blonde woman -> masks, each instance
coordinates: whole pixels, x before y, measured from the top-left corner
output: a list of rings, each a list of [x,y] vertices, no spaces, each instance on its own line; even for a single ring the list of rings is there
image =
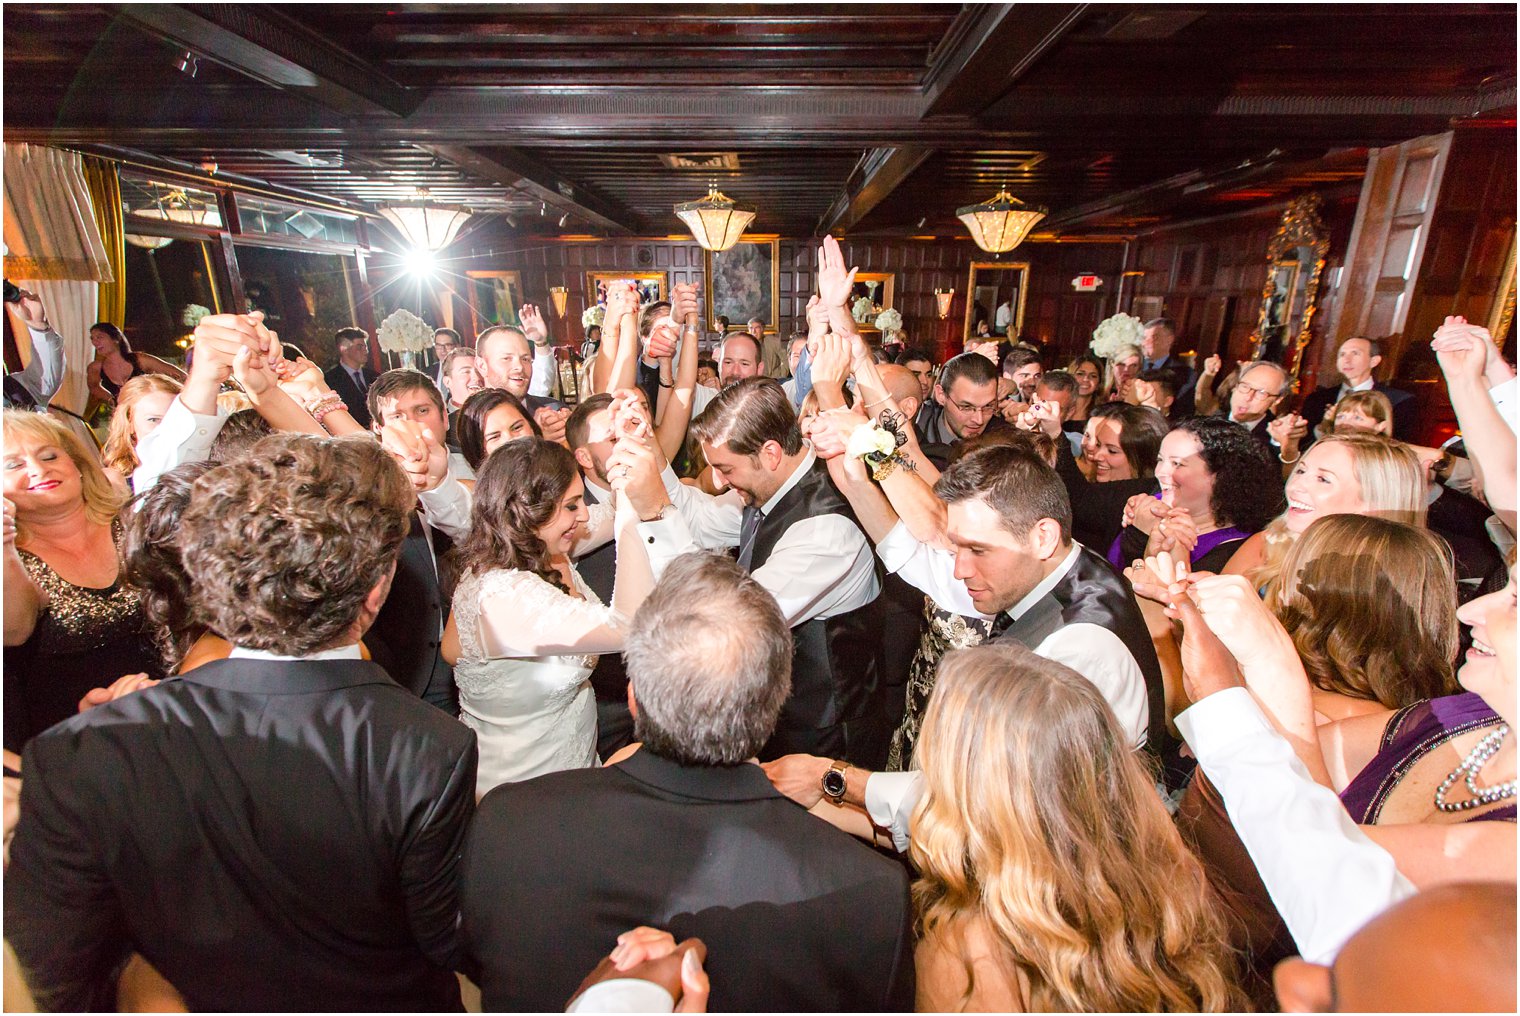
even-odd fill
[[[1358,391],[1345,396],[1331,408],[1317,430],[1322,438],[1330,433],[1362,433],[1389,437],[1393,436],[1394,416],[1391,401],[1384,393],[1376,391]]]
[[[150,373],[135,376],[121,386],[101,455],[106,477],[121,490],[130,491],[132,474],[140,463],[136,450],[137,444],[161,423],[170,405],[184,387],[178,380],[163,374]]]
[[[1184,846],[1155,790],[1154,784],[1097,688],[1073,671],[1013,643],[995,643],[946,655],[916,750],[926,789],[913,814],[911,857],[922,876],[913,888],[921,927],[916,956],[919,1011],[1222,1011],[1242,1008],[1221,910],[1197,861]]]
[[[1138,345],[1126,344],[1118,347],[1108,362],[1108,371],[1102,390],[1106,392],[1108,400],[1119,400],[1124,398],[1126,384],[1138,377],[1143,361],[1143,353]]]
[[[1334,514],[1375,515],[1383,519],[1423,526],[1426,518],[1426,487],[1424,470],[1416,454],[1409,447],[1383,437],[1353,434],[1325,437],[1303,453],[1285,486],[1288,509],[1261,532],[1249,537],[1228,561],[1223,573],[1246,575],[1255,587],[1264,592],[1282,571],[1283,561],[1292,543],[1317,519]]]
[[[4,413],[4,615],[5,674],[4,745],[18,752],[27,739],[75,713],[84,693],[123,674],[144,673],[162,677],[161,665],[147,635],[139,595],[123,582],[117,544],[122,529],[118,514],[124,498],[106,477],[92,452],[69,429],[41,414],[6,409]]]

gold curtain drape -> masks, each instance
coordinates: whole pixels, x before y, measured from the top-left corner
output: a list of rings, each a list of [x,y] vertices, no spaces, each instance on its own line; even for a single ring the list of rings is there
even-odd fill
[[[91,200],[91,209],[99,230],[114,281],[102,281],[99,287],[99,319],[110,322],[120,327],[124,325],[126,296],[124,223],[118,166],[114,161],[86,155],[82,160],[83,174]]]

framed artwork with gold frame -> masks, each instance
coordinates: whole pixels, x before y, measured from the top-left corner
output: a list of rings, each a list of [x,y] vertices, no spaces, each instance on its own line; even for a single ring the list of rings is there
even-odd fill
[[[468,283],[466,290],[470,309],[474,318],[474,330],[476,334],[494,325],[522,326],[518,312],[524,301],[521,272],[513,270],[470,270],[465,272]]]
[[[757,318],[764,322],[764,332],[773,333],[779,329],[779,235],[745,237],[726,252],[705,251],[705,281],[704,292],[705,316],[715,329],[718,315],[727,316],[731,329],[743,330],[750,319]]]
[[[614,282],[631,282],[637,287],[641,306],[662,301],[668,297],[666,272],[591,271],[586,273],[586,300],[588,306],[606,305],[607,285]]]

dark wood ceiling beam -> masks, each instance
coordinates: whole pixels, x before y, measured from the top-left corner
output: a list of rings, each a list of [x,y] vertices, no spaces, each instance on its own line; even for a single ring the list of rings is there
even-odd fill
[[[637,45],[650,41],[692,38],[759,40],[769,39],[854,38],[863,46],[894,39],[917,39],[940,28],[949,18],[943,14],[921,16],[894,14],[887,18],[874,11],[869,17],[857,14],[827,15],[810,12],[802,16],[736,16],[733,6],[717,13],[689,13],[694,9],[669,5],[653,18],[645,11],[620,16],[614,8],[599,8],[595,17],[541,15],[521,18],[513,14],[497,19],[468,22],[429,21],[419,18],[375,25],[368,37],[374,41],[392,45],[441,44],[469,44],[498,40],[518,42],[583,42],[590,38],[606,46]]]
[[[418,147],[456,165],[467,174],[530,194],[547,204],[615,235],[632,235],[639,232],[636,217],[627,209],[592,193],[521,152],[512,149],[492,148],[488,155],[463,145],[443,144],[422,144]]]
[[[903,146],[891,148],[878,148],[867,153],[852,171],[843,191],[838,195],[818,223],[815,232],[820,237],[835,230],[846,231],[854,227],[932,154],[935,149],[924,146]]]
[[[410,93],[382,70],[356,57],[269,5],[124,3],[119,6],[120,17],[148,32],[252,78],[284,90],[294,90],[337,112],[349,114],[404,116],[414,108],[422,95]]]
[[[1016,80],[1062,40],[1087,12],[1089,4],[1010,4],[966,5],[964,15],[952,28],[941,47],[931,56],[931,64],[924,83],[927,115],[954,113],[976,115],[1007,92]]]

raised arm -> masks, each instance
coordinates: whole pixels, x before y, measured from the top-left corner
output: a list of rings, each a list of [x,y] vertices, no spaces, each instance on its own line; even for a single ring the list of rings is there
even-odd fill
[[[1446,324],[1436,332],[1432,345],[1444,375],[1466,448],[1484,476],[1484,491],[1489,504],[1511,532],[1515,532],[1517,503],[1516,436],[1489,394],[1493,359],[1505,368],[1486,329],[1457,323],[1458,319],[1448,318]]]
[[[138,353],[139,365],[146,370],[168,376],[182,382],[186,380],[187,375],[182,369],[155,356],[145,353]]]
[[[693,411],[699,357],[698,340],[700,334],[696,287],[690,284],[677,284],[672,292],[672,319],[682,323],[679,355],[669,360],[660,360],[659,403],[656,409],[656,432],[660,447],[666,459],[671,460],[677,456],[684,442]],[[673,377],[666,378],[669,371],[674,371]]]
[[[543,397],[551,396],[557,382],[557,362],[554,356],[553,345],[549,338],[548,329],[536,305],[526,304],[518,310],[523,333],[533,348],[534,356],[528,394]]]
[[[602,393],[632,386],[635,380],[637,359],[639,354],[636,317],[637,313],[637,294],[630,283],[614,283],[608,285],[607,306],[603,322],[602,346],[593,364],[592,377],[592,393]]]

